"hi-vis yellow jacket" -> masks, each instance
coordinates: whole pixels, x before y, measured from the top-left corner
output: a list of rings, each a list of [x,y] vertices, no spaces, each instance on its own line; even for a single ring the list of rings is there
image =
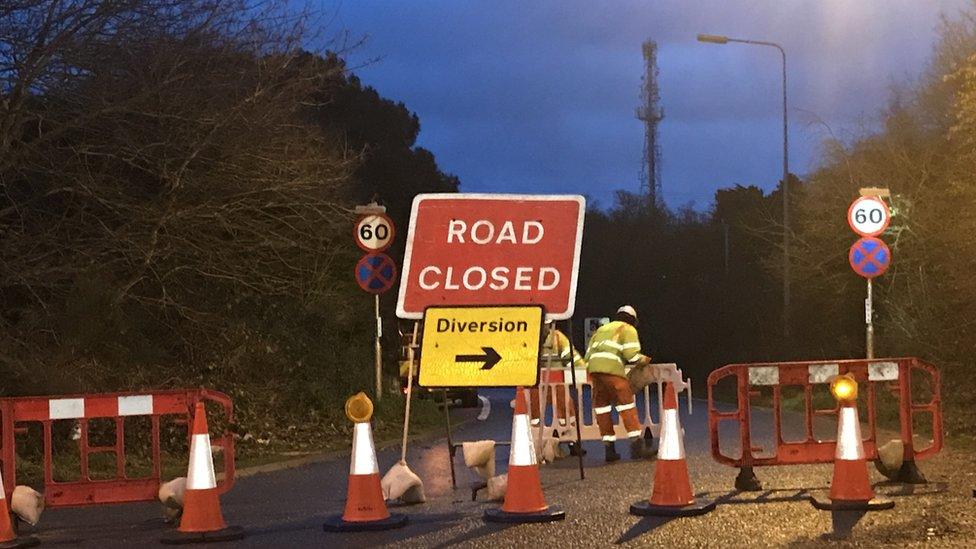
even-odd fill
[[[590,373],[603,373],[626,377],[624,364],[635,364],[643,358],[638,334],[636,328],[629,324],[621,321],[614,321],[600,327],[592,336],[586,354],[587,368]]]
[[[540,362],[543,368],[547,366],[550,355],[552,368],[565,368],[570,365],[566,362],[572,356],[573,365],[579,368],[585,367],[585,362],[581,356],[572,345],[567,336],[558,329],[552,329],[552,335],[547,337],[542,347],[540,357]]]

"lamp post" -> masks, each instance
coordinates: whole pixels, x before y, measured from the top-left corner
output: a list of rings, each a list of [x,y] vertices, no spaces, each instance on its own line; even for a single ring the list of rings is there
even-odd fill
[[[789,336],[790,302],[789,223],[789,195],[788,140],[787,91],[786,82],[786,55],[784,49],[778,44],[772,42],[732,38],[720,35],[698,34],[697,38],[700,42],[717,44],[740,43],[773,47],[779,51],[782,57],[783,151],[783,175],[782,184],[783,206],[783,306],[783,330],[784,336]]]

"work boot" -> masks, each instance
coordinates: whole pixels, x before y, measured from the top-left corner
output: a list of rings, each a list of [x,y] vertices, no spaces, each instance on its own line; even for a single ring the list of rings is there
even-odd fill
[[[614,442],[605,442],[605,461],[609,463],[617,461],[620,459],[620,455],[616,451]]]
[[[646,447],[644,438],[638,436],[630,440],[630,457],[632,460],[647,459],[652,459],[656,457],[655,453],[651,451],[651,449]]]
[[[569,455],[574,456],[581,456],[579,455],[585,456],[587,452],[583,449],[582,449],[581,445],[575,442],[569,442],[568,445],[569,451]]]

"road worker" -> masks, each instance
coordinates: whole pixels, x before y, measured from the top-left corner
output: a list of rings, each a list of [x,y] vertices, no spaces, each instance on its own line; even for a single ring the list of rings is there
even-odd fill
[[[570,384],[572,377],[568,367],[585,368],[585,361],[563,332],[555,328],[551,319],[547,319],[545,325],[547,336],[540,353],[541,372],[540,377],[540,383],[550,381],[545,379],[547,367],[551,366],[554,380],[562,378],[561,383]],[[567,401],[565,390],[561,387],[549,388],[555,392],[556,411],[554,417],[562,430],[574,424],[576,419],[574,405],[572,400]],[[534,427],[540,424],[540,394],[539,385],[529,389],[531,423]],[[569,442],[570,455],[577,455],[580,450],[575,442]],[[547,395],[546,409],[551,401]]]
[[[641,424],[638,419],[635,396],[626,377],[625,365],[640,367],[650,364],[650,357],[642,354],[637,329],[637,313],[633,307],[626,304],[617,310],[614,320],[600,327],[591,337],[586,354],[587,367],[593,391],[594,414],[605,445],[605,461],[612,462],[620,459],[615,447],[616,438],[610,412],[615,408],[622,419],[629,439],[632,459],[640,459],[653,456],[645,446]]]

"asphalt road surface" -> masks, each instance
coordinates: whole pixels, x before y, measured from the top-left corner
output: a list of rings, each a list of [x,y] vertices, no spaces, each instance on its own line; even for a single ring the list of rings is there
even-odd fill
[[[888,484],[871,468],[876,491],[897,501],[893,510],[864,513],[850,511],[838,513],[817,510],[806,500],[809,491],[827,489],[832,474],[830,465],[757,468],[757,472],[767,490],[748,494],[732,490],[735,469],[717,464],[709,454],[706,406],[699,401],[690,417],[682,401],[682,419],[691,478],[698,495],[719,500],[717,509],[705,516],[673,519],[636,517],[628,514],[630,503],[650,497],[653,462],[622,461],[604,465],[601,442],[587,442],[586,479],[580,480],[575,458],[563,459],[540,469],[546,500],[566,510],[566,521],[547,524],[502,525],[483,522],[482,512],[499,504],[472,500],[468,485],[474,478],[457,455],[458,489],[452,489],[446,440],[432,438],[414,445],[407,456],[410,467],[424,479],[428,504],[390,508],[409,515],[409,525],[394,531],[348,534],[325,533],[321,527],[325,516],[343,511],[349,456],[239,479],[233,490],[222,498],[226,522],[247,528],[247,537],[241,541],[208,546],[263,547],[367,547],[393,545],[408,547],[587,547],[616,545],[692,547],[837,546],[925,546],[973,547],[976,530],[976,503],[971,494],[976,485],[971,454],[948,450],[920,465],[931,484],[915,486]],[[153,546],[171,528],[162,522],[158,504],[131,504],[88,508],[47,510],[35,532],[45,545],[96,547]],[[474,419],[477,410],[455,412],[455,420],[467,420],[455,429],[455,440],[510,439],[511,393],[491,392],[493,411],[485,422]],[[398,459],[398,445],[379,452],[381,475]],[[497,448],[500,473],[506,468],[508,447]],[[752,420],[760,427],[770,422],[769,413],[756,412]]]

